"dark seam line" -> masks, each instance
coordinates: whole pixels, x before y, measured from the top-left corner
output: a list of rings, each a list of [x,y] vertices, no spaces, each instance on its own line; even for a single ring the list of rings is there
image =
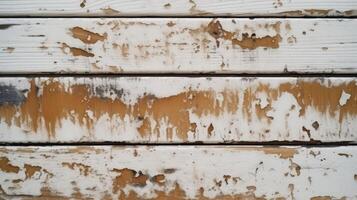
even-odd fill
[[[202,18],[202,19],[207,18],[238,18],[253,19],[258,18],[256,19],[265,18],[272,18],[293,19],[356,19],[357,17],[357,16],[328,16],[324,17],[320,16],[280,16],[276,15],[276,16],[272,15],[256,16],[243,15],[239,16],[229,15],[226,16],[222,15],[216,15],[198,16],[180,15],[176,16],[170,15],[138,15],[118,16],[114,16],[96,15],[90,16],[62,15],[64,16],[58,15],[35,16],[29,15],[9,15],[5,16],[0,16],[1,19],[14,18],[25,18],[23,19],[32,18],[37,18],[41,19],[42,18],[48,19],[55,18],[53,19],[60,18],[91,18],[89,19],[96,18],[109,18],[113,19],[118,18],[118,19],[127,18],[166,18],[170,19],[179,18],[185,18],[189,19],[193,18],[197,19]]]
[[[4,142],[0,143],[0,146],[234,146],[268,146],[290,146],[313,147],[327,147],[350,146],[357,146],[357,144],[353,141],[331,142],[312,141],[308,142],[296,141],[280,141],[258,142],[235,142],[229,141],[225,142],[205,143],[201,141],[197,142],[183,143],[185,142],[162,143],[164,142],[149,143],[141,142],[143,143],[117,142],[111,142],[107,141],[99,142],[75,142],[61,143],[60,141],[55,143],[53,142],[20,142],[8,143]]]
[[[162,73],[158,72],[154,73],[122,73],[118,74],[112,73],[55,73],[20,73],[16,74],[6,73],[0,74],[0,78],[13,78],[22,77],[26,78],[27,77],[31,78],[59,77],[57,78],[66,77],[81,77],[85,78],[98,77],[104,78],[103,77],[115,78],[126,77],[176,77],[201,78],[228,77],[226,78],[233,77],[244,77],[248,78],[250,77],[254,78],[265,77],[273,77],[271,78],[277,77],[282,78],[286,77],[299,78],[326,78],[324,77],[330,78],[337,77],[355,78],[357,77],[357,73],[343,73],[339,74],[323,73],[280,73],[282,74],[276,73],[251,73],[253,74],[245,73],[217,73],[213,72],[201,73]]]

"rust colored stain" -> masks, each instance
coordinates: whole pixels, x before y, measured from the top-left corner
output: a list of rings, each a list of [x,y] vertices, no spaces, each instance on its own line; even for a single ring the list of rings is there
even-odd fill
[[[63,162],[62,165],[63,167],[67,167],[73,170],[77,169],[81,172],[79,173],[85,176],[88,176],[91,170],[91,167],[83,164],[82,163],[78,163],[74,162],[73,163]]]
[[[189,113],[189,109],[195,114],[201,117],[202,116],[213,115],[218,116],[226,112],[233,113],[237,111],[238,103],[238,94],[233,91],[226,91],[222,92],[224,99],[221,105],[217,104],[215,93],[212,91],[189,91],[187,92],[183,92],[177,95],[163,98],[158,98],[148,95],[140,99],[133,109],[133,115],[143,119],[143,125],[137,129],[142,136],[149,135],[153,132],[159,134],[159,123],[161,119],[165,119],[168,123],[172,125],[172,128],[169,128],[168,133],[170,133],[175,127],[177,136],[184,140],[186,140],[188,136],[188,132],[195,127],[190,124]],[[151,125],[150,119],[153,119],[157,122],[155,126]]]
[[[262,148],[256,148],[255,150],[259,151],[263,151],[265,154],[269,154],[278,155],[280,158],[285,159],[293,158],[296,153],[297,155],[298,151],[294,148],[276,147],[266,147]]]
[[[9,159],[6,157],[0,157],[0,170],[7,173],[18,173],[20,169],[19,167],[11,164],[10,163]]]
[[[163,120],[172,127],[168,129],[184,140],[188,138],[188,133],[193,129],[189,117],[189,109],[198,116],[211,115],[219,116],[220,114],[228,112],[232,113],[237,111],[238,103],[238,96],[237,92],[227,90],[222,92],[224,99],[222,103],[217,102],[215,93],[212,91],[191,91],[183,92],[177,95],[163,98],[158,98],[151,95],[146,95],[139,99],[135,105],[128,105],[124,103],[119,99],[114,100],[110,98],[93,96],[90,91],[96,90],[88,85],[71,85],[69,91],[59,82],[55,81],[48,81],[41,83],[42,94],[37,95],[38,86],[36,85],[34,79],[30,81],[31,86],[26,101],[19,106],[13,105],[0,106],[0,118],[4,120],[10,126],[13,122],[18,126],[24,124],[36,132],[41,125],[44,125],[50,137],[54,136],[56,127],[61,127],[61,119],[69,119],[74,123],[79,123],[80,126],[85,126],[91,131],[93,122],[104,114],[109,114],[110,119],[114,115],[118,116],[123,120],[125,116],[129,116],[133,120],[142,119],[142,125],[138,127],[138,131],[143,137],[152,134],[160,134],[160,121]],[[92,117],[88,116],[87,112],[88,110],[94,113]],[[150,119],[154,119],[156,123],[151,122]],[[21,115],[15,115],[18,111]]]
[[[103,41],[107,38],[107,34],[105,33],[102,35],[101,35],[97,33],[91,32],[82,28],[77,26],[70,29],[71,32],[73,37],[80,40],[84,43],[89,44],[94,44],[98,41]]]
[[[259,47],[273,48],[277,48],[279,47],[279,43],[282,39],[280,35],[278,33],[274,36],[265,36],[260,38],[255,36],[254,32],[251,36],[247,33],[242,33],[242,39],[239,39],[235,37],[236,33],[224,30],[221,24],[218,20],[212,20],[208,25],[205,30],[213,37],[216,39],[216,43],[219,48],[219,39],[228,40],[232,42],[232,45],[239,45],[241,48],[253,50]],[[280,25],[279,23],[279,28],[275,27],[275,30],[280,30]]]
[[[165,181],[165,175],[163,174],[159,174],[154,176],[151,178],[151,181],[161,186],[164,185]]]
[[[79,48],[73,47],[71,47],[65,43],[62,43],[62,46],[61,48],[65,54],[65,49],[69,49],[70,53],[74,56],[79,56],[90,57],[94,57],[94,54]]]
[[[267,113],[271,108],[271,102],[276,100],[280,97],[282,93],[286,92],[294,96],[300,107],[300,116],[304,116],[307,108],[311,107],[315,109],[320,113],[327,114],[334,117],[338,113],[340,124],[347,115],[353,116],[357,114],[357,86],[355,81],[334,85],[330,81],[326,86],[317,81],[308,82],[299,80],[295,83],[283,83],[277,88],[272,88],[268,85],[262,84],[254,91],[248,88],[244,93],[243,110],[248,119],[251,119],[252,108],[257,106],[254,106],[254,102],[257,100],[256,95],[257,92],[263,92],[267,94],[269,105],[261,112],[256,112],[258,117],[268,117]],[[343,91],[351,95],[345,105],[342,106],[338,103]],[[318,128],[318,122],[313,125]]]
[[[113,193],[117,193],[118,191],[122,189],[127,185],[139,186],[142,187],[146,185],[146,181],[148,180],[148,176],[141,173],[143,172],[139,171],[138,173],[134,170],[126,168],[122,169],[113,169],[114,172],[120,173],[120,175],[116,176],[114,180],[113,181]]]
[[[43,169],[39,166],[35,166],[27,164],[24,164],[25,173],[26,177],[26,179],[28,179],[32,178],[33,175],[37,172],[41,172],[41,169]]]

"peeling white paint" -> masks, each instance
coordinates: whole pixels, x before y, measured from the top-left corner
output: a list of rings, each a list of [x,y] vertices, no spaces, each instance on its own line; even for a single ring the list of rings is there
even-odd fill
[[[115,199],[119,197],[119,193],[113,192],[113,182],[116,176],[121,175],[111,170],[128,168],[149,176],[145,186],[141,187],[128,184],[122,189],[127,195],[130,190],[134,191],[142,198],[156,197],[155,190],[169,193],[178,183],[188,199],[195,199],[199,193],[200,186],[204,189],[204,196],[212,198],[222,195],[232,195],[246,193],[249,185],[257,188],[252,192],[258,197],[263,196],[268,199],[274,199],[280,197],[288,198],[291,193],[288,185],[294,185],[293,195],[297,199],[309,199],[315,196],[330,196],[338,199],[344,197],[351,199],[357,198],[357,186],[354,176],[356,174],[357,150],[355,146],[341,147],[281,147],[243,146],[238,147],[220,146],[157,146],[153,147],[143,146],[139,147],[123,146],[83,146],[79,147],[67,146],[39,147],[0,147],[1,156],[8,158],[10,164],[19,167],[19,173],[7,173],[0,170],[0,181],[3,191],[10,196],[2,195],[4,197],[10,197],[14,195],[41,195],[41,187],[47,187],[52,191],[56,191],[60,196],[73,198],[74,188],[78,187],[84,198],[102,199],[105,194]],[[29,164],[42,167],[39,173],[35,173],[33,177],[25,179],[24,164]],[[73,170],[61,164],[64,162],[69,163],[79,163],[88,167],[89,174],[85,176],[76,166]],[[163,174],[165,178],[164,185],[160,186],[150,181],[150,178],[158,174]],[[172,173],[165,173],[165,169],[173,169]],[[17,183],[12,183],[17,179],[24,180]],[[335,186],[343,182],[345,187]],[[49,176],[44,169],[53,174],[53,176]],[[214,182],[222,182],[220,187]],[[224,176],[230,175],[226,182]],[[95,187],[93,190],[85,189]]]
[[[344,91],[343,90],[341,96],[339,100],[339,104],[342,106],[344,106],[350,98],[352,96]]]

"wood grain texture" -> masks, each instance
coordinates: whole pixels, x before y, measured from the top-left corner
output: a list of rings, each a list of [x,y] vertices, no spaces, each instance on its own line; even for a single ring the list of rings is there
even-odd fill
[[[0,142],[98,142],[107,141],[155,143],[186,142],[241,142],[292,141],[329,142],[356,141],[357,119],[357,85],[356,78],[255,78],[223,77],[101,77],[93,78],[87,77],[17,78],[0,78]]]
[[[356,16],[357,2],[353,0],[333,1],[335,0],[321,0],[317,1],[305,0],[252,0],[248,1],[240,0],[154,0],[118,0],[114,1],[100,0],[62,0],[58,1],[36,0],[2,0],[0,3],[0,15],[7,16],[203,16],[290,16],[294,17],[299,16],[316,16],[320,17],[333,16]]]
[[[0,73],[159,73],[285,73],[289,72],[306,73],[357,73],[357,19],[262,19],[226,18],[222,19],[198,18],[191,19],[179,18],[159,18],[85,19],[0,19]]]
[[[1,196],[6,199],[62,199],[205,199],[222,199],[226,200],[241,199],[258,200],[273,199],[357,199],[357,194],[357,150],[357,146],[341,147],[304,148],[300,147],[267,147],[243,146],[239,147],[219,146],[181,146],[137,147],[91,146],[71,147],[54,146],[52,147],[0,147],[0,172]]]

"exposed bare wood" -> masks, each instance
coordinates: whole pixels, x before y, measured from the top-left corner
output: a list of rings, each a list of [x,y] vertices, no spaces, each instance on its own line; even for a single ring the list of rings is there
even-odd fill
[[[357,124],[353,122],[357,121],[357,78],[277,78],[201,77],[192,78],[184,77],[118,77],[76,78],[70,77],[48,78],[14,78],[0,78],[0,142],[78,142],[82,141],[99,142],[104,141],[139,142],[231,142],[248,141],[252,142],[281,141],[317,141],[328,142],[357,141]]]
[[[0,197],[7,199],[15,198],[20,199],[200,199],[204,200],[213,199],[247,199],[251,200],[280,199],[357,199],[357,183],[355,179],[357,168],[357,146],[341,147],[309,148],[295,147],[265,147],[191,146],[130,147],[98,146],[64,147],[0,147],[0,182],[2,190]],[[7,169],[18,168],[16,172]]]
[[[288,72],[309,73],[357,73],[357,19],[351,19],[298,19],[236,19],[232,18],[216,19],[202,18],[198,19],[170,18],[156,19],[144,18],[134,18],[110,19],[0,19],[0,65],[1,73],[39,73],[43,72],[68,73],[216,73],[284,73]]]
[[[320,17],[333,16],[356,16],[357,2],[353,0],[336,1],[332,0],[321,0],[317,1],[305,0],[256,0],[252,1],[236,0],[145,0],[118,0],[114,1],[98,0],[61,0],[57,1],[39,0],[0,0],[0,15],[7,16],[169,16],[167,15],[176,16],[289,16],[293,17],[300,16],[316,16]]]

